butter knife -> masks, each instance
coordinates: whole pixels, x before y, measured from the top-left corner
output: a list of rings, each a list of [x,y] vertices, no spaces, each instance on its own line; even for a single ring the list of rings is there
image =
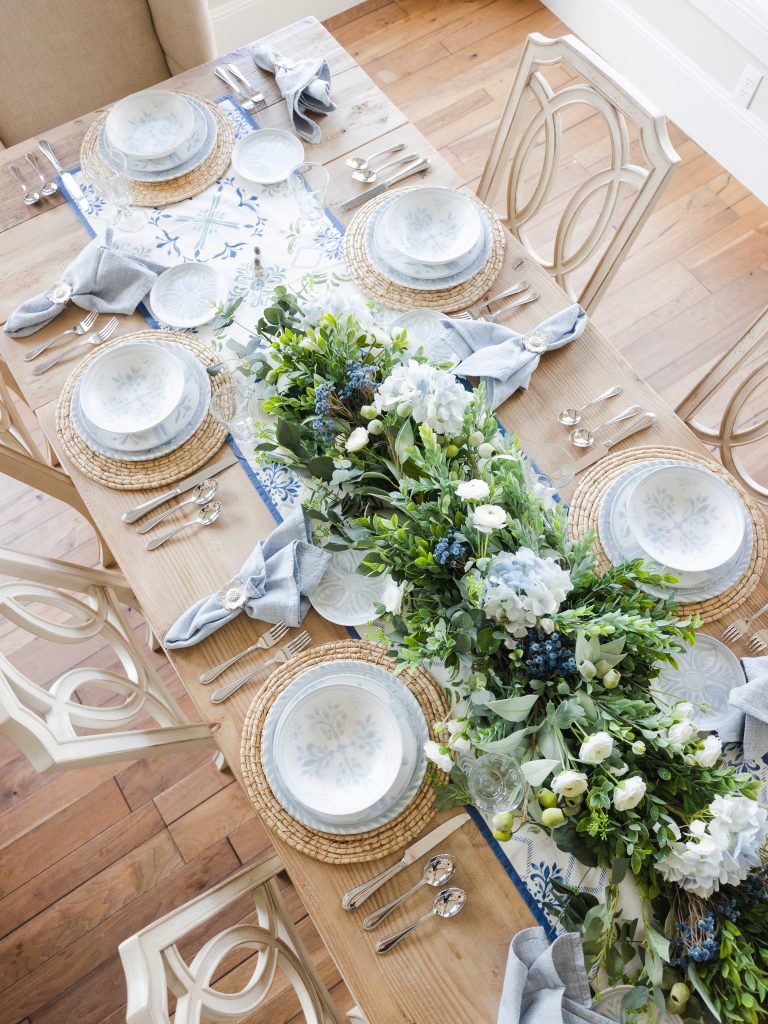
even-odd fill
[[[211,466],[205,468],[196,474],[180,482],[173,489],[128,510],[122,514],[122,521],[129,524],[135,522],[167,501],[185,493],[204,481],[215,476],[238,461],[236,455],[231,451]]]
[[[596,440],[589,452],[575,463],[574,472],[578,473],[592,465],[606,455],[613,446],[640,431],[654,424],[656,419],[655,414],[651,412],[644,412],[630,422],[624,429],[604,441]]]
[[[372,188],[365,190],[338,204],[338,209],[345,211],[353,208],[387,191],[390,186],[418,172],[428,169],[431,161],[427,158],[423,158],[414,164],[400,172],[391,176]]]
[[[453,817],[436,828],[406,849],[401,859],[368,881],[354,888],[345,894],[342,900],[342,907],[347,910],[352,910],[358,907],[383,885],[405,868],[426,854],[469,820],[468,813],[462,813]]]
[[[43,139],[38,141],[38,147],[54,168],[71,197],[85,215],[91,213],[90,205],[81,188],[71,173],[64,170],[60,162],[53,152],[48,140]]]

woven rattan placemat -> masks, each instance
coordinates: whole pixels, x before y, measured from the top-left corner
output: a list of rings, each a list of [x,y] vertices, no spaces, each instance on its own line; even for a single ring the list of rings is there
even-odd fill
[[[212,151],[198,167],[186,174],[168,181],[160,182],[131,182],[131,199],[136,206],[161,207],[195,196],[217,180],[229,168],[234,142],[234,133],[229,120],[219,106],[195,94],[193,98],[204,104],[212,113],[216,122],[216,140]],[[99,132],[107,113],[91,124],[85,135],[81,148],[80,159],[83,172],[86,177],[97,176],[107,170],[108,166],[99,154],[97,144]]]
[[[56,428],[67,454],[81,472],[107,487],[120,490],[135,490],[161,486],[186,477],[205,464],[226,440],[227,430],[208,413],[198,430],[175,451],[155,459],[137,462],[127,462],[103,456],[92,450],[74,429],[70,413],[72,396],[77,382],[88,367],[105,351],[129,342],[144,340],[160,340],[174,343],[192,352],[205,368],[219,361],[218,356],[208,345],[193,336],[173,331],[149,329],[128,334],[99,346],[79,363],[65,383],[56,407]],[[223,369],[211,378],[212,393],[232,382],[229,373]]]
[[[281,666],[270,675],[246,714],[241,743],[241,767],[249,796],[262,821],[286,843],[312,858],[328,863],[342,864],[369,861],[401,850],[421,831],[435,813],[434,796],[430,779],[426,776],[417,794],[405,810],[390,822],[371,831],[352,835],[336,835],[314,831],[292,817],[276,800],[267,782],[260,756],[261,737],[268,712],[281,692],[309,668],[336,660],[363,660],[392,671],[394,664],[381,646],[374,643],[349,640],[321,645]],[[432,724],[443,719],[448,709],[440,686],[424,669],[401,673],[399,678],[415,695],[422,709],[431,732]],[[437,775],[445,779],[445,774],[436,770]]]
[[[392,196],[385,194],[367,202],[353,218],[344,236],[344,254],[347,267],[354,281],[363,292],[390,308],[405,310],[416,308],[433,308],[447,313],[464,309],[484,296],[491,287],[502,268],[506,244],[505,234],[498,216],[475,197],[467,194],[478,206],[490,222],[493,234],[492,250],[489,259],[480,271],[464,283],[452,288],[435,291],[411,289],[395,283],[376,270],[370,261],[364,243],[366,227],[371,214],[384,202]]]
[[[599,539],[598,523],[600,507],[607,490],[616,479],[633,466],[656,459],[685,461],[699,465],[718,475],[737,491],[743,500],[752,524],[754,541],[750,563],[743,576],[723,593],[704,601],[679,605],[682,614],[699,613],[705,622],[716,620],[733,611],[747,599],[757,585],[765,568],[768,551],[765,520],[758,506],[727,470],[706,456],[676,448],[651,446],[627,450],[600,460],[580,482],[571,501],[568,515],[569,529],[572,536],[581,540],[591,529],[595,531],[597,537],[595,547],[601,567],[607,567],[610,563]]]

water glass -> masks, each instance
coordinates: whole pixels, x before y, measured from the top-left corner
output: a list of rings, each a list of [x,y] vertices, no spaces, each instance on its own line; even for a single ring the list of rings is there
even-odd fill
[[[256,399],[252,389],[242,384],[230,384],[213,391],[210,408],[211,416],[218,422],[227,428],[234,439],[239,442],[248,442],[253,439],[254,429],[254,420],[256,413]]]
[[[315,162],[304,162],[293,170],[289,177],[289,185],[301,215],[299,226],[300,231],[306,227],[311,230],[315,230],[324,216],[329,178],[328,172],[323,165]]]
[[[130,232],[140,230],[147,222],[146,211],[131,206],[131,195],[127,161],[123,153],[111,148],[107,148],[109,163],[105,163],[104,171],[93,176],[92,181],[93,186],[113,208],[115,212],[113,227]]]
[[[572,481],[575,471],[575,463],[573,458],[567,450],[551,443],[530,448],[525,448],[525,453],[529,460],[531,490],[536,494],[542,496],[559,490]]]
[[[508,755],[500,754],[484,754],[473,763],[467,774],[468,790],[474,805],[488,813],[498,813],[521,810],[525,794],[525,783],[518,760]]]

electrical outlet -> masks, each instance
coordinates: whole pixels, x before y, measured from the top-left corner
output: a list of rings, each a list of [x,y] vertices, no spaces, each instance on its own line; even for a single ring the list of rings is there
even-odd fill
[[[746,65],[742,73],[735,89],[733,95],[737,102],[743,107],[748,108],[763,78],[763,73],[750,65]]]

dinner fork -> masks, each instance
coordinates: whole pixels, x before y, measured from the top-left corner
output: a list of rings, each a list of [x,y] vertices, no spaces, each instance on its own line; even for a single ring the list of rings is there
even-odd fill
[[[308,646],[311,641],[311,637],[308,631],[304,631],[295,638],[281,648],[275,656],[227,685],[216,690],[211,697],[211,703],[221,703],[235,693],[238,689],[251,680],[265,668],[271,665],[289,662]]]
[[[269,649],[282,639],[289,627],[285,622],[281,621],[260,635],[256,642],[244,650],[225,661],[202,673],[199,678],[200,683],[207,684],[212,682],[228,668],[247,655],[257,649]]]
[[[496,311],[483,316],[474,315],[471,311],[467,310],[452,315],[455,319],[475,320],[493,323],[500,316],[522,305],[538,300],[539,294],[536,290],[530,289],[513,302],[506,305]]]
[[[91,311],[87,316],[72,328],[68,329],[36,346],[24,355],[24,361],[31,361],[41,354],[58,341],[70,334],[72,334],[80,336],[88,332],[95,322],[99,314],[95,311]]]
[[[477,315],[482,308],[489,307],[493,303],[528,290],[530,286],[526,279],[520,279],[503,291],[486,299],[473,304],[468,308],[467,312]]]
[[[266,101],[263,93],[257,90],[247,79],[235,64],[229,62],[227,69],[234,79],[244,87],[246,99],[252,104],[254,110],[266,109]]]
[[[97,346],[107,341],[114,333],[117,327],[118,321],[117,317],[112,317],[100,330],[92,334],[88,335],[78,342],[62,350],[54,356],[35,367],[32,371],[34,375],[39,375],[51,368],[65,357],[81,347],[88,346]]]
[[[729,624],[724,630],[722,634],[722,638],[725,642],[730,643],[734,642],[741,638],[747,631],[751,623],[765,613],[768,609],[768,602],[752,615],[746,618],[740,618]]]
[[[752,653],[756,654],[768,648],[768,629],[764,629],[756,632],[749,641],[748,648]]]
[[[255,112],[256,107],[255,103],[245,93],[239,84],[229,73],[226,68],[220,66],[216,66],[214,72],[241,101],[241,105],[246,112],[251,113]]]

